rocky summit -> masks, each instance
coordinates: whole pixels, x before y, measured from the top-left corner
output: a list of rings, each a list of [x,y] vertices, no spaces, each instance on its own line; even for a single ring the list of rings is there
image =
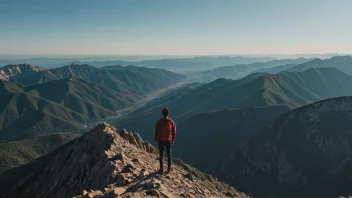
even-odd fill
[[[14,76],[20,74],[25,74],[38,72],[44,70],[43,68],[35,66],[31,64],[11,64],[0,68],[0,75],[8,78],[9,77]]]
[[[78,198],[89,197],[188,197],[248,197],[243,193],[239,192],[229,185],[222,183],[212,176],[203,173],[185,164],[180,159],[174,159],[171,173],[164,175],[159,175],[157,172],[159,164],[157,158],[157,149],[147,142],[144,142],[138,134],[125,131],[126,130],[119,131],[115,128],[104,123],[99,125],[88,133],[29,163],[4,172],[0,174],[0,198],[13,197],[74,197]]]

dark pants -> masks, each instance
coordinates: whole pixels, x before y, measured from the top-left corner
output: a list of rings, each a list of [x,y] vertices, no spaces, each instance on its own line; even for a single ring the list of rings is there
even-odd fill
[[[168,170],[170,170],[171,166],[171,159],[172,161],[171,154],[171,141],[165,141],[159,140],[158,144],[159,146],[159,158],[160,166],[160,170],[163,170],[163,159],[164,147],[166,147],[167,154],[168,158]]]

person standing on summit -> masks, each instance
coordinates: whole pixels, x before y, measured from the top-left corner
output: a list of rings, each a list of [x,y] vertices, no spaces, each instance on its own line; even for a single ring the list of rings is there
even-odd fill
[[[159,156],[160,168],[159,173],[162,174],[164,173],[163,164],[163,158],[164,148],[166,147],[167,154],[168,158],[168,168],[167,172],[168,174],[171,170],[171,160],[172,162],[171,153],[171,147],[173,146],[176,136],[176,125],[174,121],[170,118],[169,117],[169,109],[166,108],[162,109],[162,113],[163,117],[158,120],[155,127],[155,140],[159,148]]]

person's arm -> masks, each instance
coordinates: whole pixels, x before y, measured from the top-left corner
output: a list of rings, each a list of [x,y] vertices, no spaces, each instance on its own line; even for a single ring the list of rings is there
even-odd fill
[[[176,125],[173,121],[172,135],[172,143],[174,143],[176,136]]]
[[[158,141],[160,130],[160,125],[158,120],[155,126],[155,130],[154,134],[155,142],[158,143]]]

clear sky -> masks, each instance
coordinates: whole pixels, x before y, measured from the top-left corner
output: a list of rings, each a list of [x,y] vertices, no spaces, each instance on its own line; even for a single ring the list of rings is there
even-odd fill
[[[216,54],[286,54],[309,53],[352,53],[352,0],[6,0],[5,0],[0,0],[0,54],[93,54],[97,55],[128,54],[179,54],[205,55]]]

